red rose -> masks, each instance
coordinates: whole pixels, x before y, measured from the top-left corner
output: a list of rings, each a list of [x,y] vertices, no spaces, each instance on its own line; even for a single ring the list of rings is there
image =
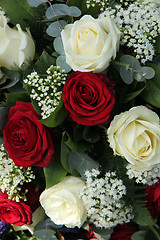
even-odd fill
[[[147,193],[147,197],[146,195],[147,201],[147,207],[151,214],[153,218],[157,218],[159,214],[160,210],[160,179],[156,184],[149,186],[145,189],[145,193]]]
[[[113,108],[115,102],[114,93],[112,89],[113,85],[114,84],[110,83],[104,74],[97,74],[82,72],[77,71],[71,74],[69,78],[65,83],[62,96],[63,98],[64,105],[66,109],[69,113],[70,117],[76,122],[83,125],[94,125],[101,124],[107,121],[110,115],[110,113]]]
[[[8,199],[8,196],[6,192],[4,193],[3,194],[0,190],[0,218],[3,222],[16,225],[19,226],[21,226],[25,224],[31,224],[32,222],[32,212],[30,206],[29,206],[22,201],[18,202]]]
[[[121,225],[120,224],[115,227],[113,232],[109,240],[131,240],[131,238],[133,234],[134,233],[139,230],[138,229],[138,228],[136,224],[125,224],[125,223]]]
[[[10,110],[8,118],[8,122],[3,129],[4,141],[7,152],[8,150],[9,157],[13,160],[16,165],[20,165],[25,168],[31,166],[31,165],[36,166],[47,167],[52,160],[54,151],[51,136],[48,129],[41,123],[39,121],[41,118],[34,109],[31,103],[20,102],[16,102],[16,106],[12,107]]]
[[[30,206],[30,207],[33,213],[40,205],[39,199],[41,192],[42,194],[42,191],[32,183],[24,183],[22,189],[21,187],[21,191],[24,195],[26,189],[27,189],[27,193],[25,195],[27,199],[27,201],[25,203]]]
[[[91,225],[89,228],[89,231],[85,232],[85,234],[83,236],[84,240],[97,239],[98,239],[95,235],[91,228]]]

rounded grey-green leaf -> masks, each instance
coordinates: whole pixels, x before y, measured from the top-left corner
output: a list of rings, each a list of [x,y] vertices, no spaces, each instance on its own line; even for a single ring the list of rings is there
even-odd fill
[[[43,230],[36,231],[34,234],[35,237],[38,237],[39,240],[57,240],[56,236],[54,235],[55,233],[56,232],[50,229],[41,229]]]
[[[74,17],[79,17],[81,15],[81,11],[78,7],[74,6],[70,6],[69,9],[68,15]]]
[[[69,11],[70,12],[69,8],[71,7],[69,7],[65,4],[54,4],[48,8],[46,12],[46,16],[49,20],[50,19],[54,18],[58,16],[63,16],[68,15]]]
[[[141,67],[141,66],[138,60],[132,56],[128,55],[123,55],[120,59],[121,66],[120,69],[120,74],[123,81],[127,84],[131,84],[133,82],[134,78],[134,74],[135,70],[137,72]],[[137,76],[137,78],[139,77],[141,76]]]
[[[120,58],[120,62],[125,63],[123,64],[128,64],[129,68],[133,68],[131,69],[136,70],[140,68],[141,68],[140,62],[134,57],[130,55],[124,55]]]
[[[46,31],[49,36],[54,37],[59,37],[61,33],[61,32],[65,25],[67,25],[66,21],[62,20],[60,20],[55,22],[54,22],[50,24]]]
[[[149,67],[142,67],[140,70],[145,78],[148,79],[152,79],[155,75],[155,70],[153,68]]]
[[[66,59],[65,55],[61,55],[57,58],[56,62],[56,65],[62,67],[60,68],[65,70],[65,73],[67,73],[71,71],[71,67],[66,63]]]
[[[131,240],[144,240],[147,232],[145,231],[138,231],[136,232],[132,235]]]
[[[48,2],[48,0],[27,0],[29,5],[33,7],[38,7],[39,5],[43,3]]]
[[[131,84],[133,81],[134,80],[132,68],[131,70],[128,65],[128,67],[126,66],[121,66],[120,69],[120,75],[123,81],[127,84]]]
[[[134,79],[138,81],[139,82],[143,82],[145,79],[145,77],[143,73],[139,70],[137,72],[135,69],[134,74]]]
[[[58,37],[54,39],[53,44],[55,51],[61,55],[65,54],[63,45],[62,38],[60,37]]]

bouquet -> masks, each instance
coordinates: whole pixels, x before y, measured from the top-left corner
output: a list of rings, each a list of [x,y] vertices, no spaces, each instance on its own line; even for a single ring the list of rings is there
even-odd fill
[[[0,230],[1,239],[64,240],[141,240],[160,239],[160,59],[160,0],[56,0],[0,0]]]

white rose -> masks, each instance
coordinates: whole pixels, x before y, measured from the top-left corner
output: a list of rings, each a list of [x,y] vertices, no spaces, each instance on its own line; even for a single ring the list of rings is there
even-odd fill
[[[66,61],[74,71],[88,72],[92,71],[93,72],[100,72],[106,69],[109,65],[110,61],[116,57],[116,52],[119,47],[120,36],[120,32],[110,17],[111,16],[106,16],[101,18],[95,19],[89,15],[84,15],[80,20],[76,21],[72,24],[67,24],[61,33],[62,39],[63,44],[66,57]]]
[[[7,18],[3,15],[1,13],[0,18],[0,67],[6,67],[10,69],[16,65],[19,67],[26,61],[29,60],[33,60],[35,53],[35,45],[33,40],[29,33],[22,31],[22,30],[19,24],[16,25],[17,29],[13,29],[8,26],[7,22]]]
[[[55,224],[60,225],[58,224],[63,224],[71,228],[76,226],[81,227],[84,222],[86,219],[86,210],[84,206],[83,202],[79,195],[79,194],[82,189],[84,185],[84,183],[80,178],[71,176],[67,176],[59,183],[47,189],[43,192],[42,193],[40,197],[40,202],[46,213]]]
[[[107,132],[111,148],[113,149],[114,153],[123,157],[130,163],[142,169],[151,169],[154,164],[160,163],[160,130],[159,119],[158,115],[154,112],[143,106],[138,106],[130,109],[130,110],[115,116]]]

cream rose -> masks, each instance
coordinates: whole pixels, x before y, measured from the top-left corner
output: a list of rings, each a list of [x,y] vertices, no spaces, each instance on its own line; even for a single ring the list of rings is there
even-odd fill
[[[66,61],[74,71],[88,72],[92,71],[93,72],[100,72],[106,69],[109,65],[110,61],[116,57],[116,52],[119,48],[120,32],[114,23],[112,19],[108,16],[103,17],[96,19],[89,15],[84,15],[80,20],[76,21],[72,24],[67,24],[61,33],[62,39],[63,44],[66,57]]]
[[[22,64],[28,60],[33,60],[35,53],[35,45],[33,40],[31,36],[27,32],[23,32],[19,24],[16,25],[17,29],[13,29],[8,26],[7,22],[7,18],[2,14],[0,16],[0,67],[6,67],[10,69],[11,68],[15,66],[21,67]]]
[[[40,202],[45,211],[47,216],[56,224],[63,224],[71,228],[76,226],[81,227],[84,222],[86,219],[86,210],[83,203],[82,199],[79,196],[80,191],[81,191],[84,184],[82,180],[80,178],[71,176],[67,176],[59,183],[47,189],[43,192],[42,193],[40,197]]]
[[[110,145],[114,152],[114,153],[123,157],[130,163],[142,169],[151,169],[154,164],[160,163],[160,130],[159,119],[158,115],[154,112],[143,106],[138,106],[130,109],[130,110],[115,116],[107,132]]]

